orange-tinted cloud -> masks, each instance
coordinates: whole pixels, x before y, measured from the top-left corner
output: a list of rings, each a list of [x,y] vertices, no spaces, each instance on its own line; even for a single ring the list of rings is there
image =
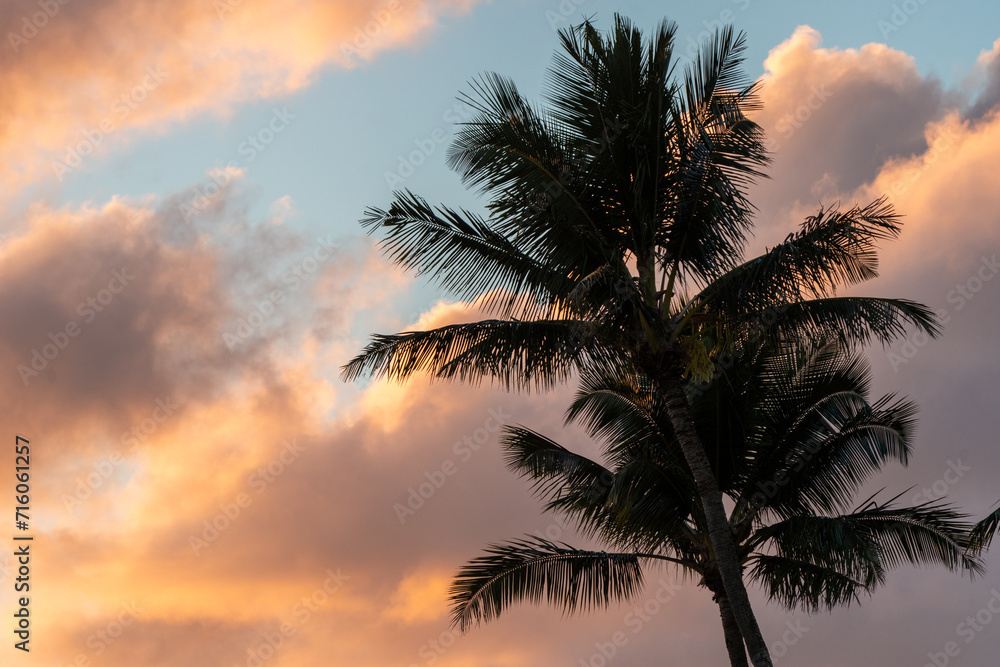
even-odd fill
[[[384,50],[415,43],[443,14],[464,11],[473,3],[469,0],[367,0],[363,2],[308,0],[277,4],[235,0],[159,0],[138,4],[124,0],[67,3],[55,1],[4,3],[0,10],[0,25],[6,38],[0,52],[0,86],[5,92],[0,114],[1,173],[9,194],[26,184],[42,178],[54,184],[85,163],[88,155],[108,151],[137,130],[162,132],[171,124],[205,113],[228,115],[238,103],[289,93],[308,85],[324,66],[354,67]]]
[[[765,72],[761,80],[763,108],[756,118],[767,134],[774,160],[768,179],[754,189],[753,200],[761,209],[761,229],[783,239],[790,224],[797,224],[804,212],[815,212],[820,202],[833,203],[838,193],[848,192],[872,180],[885,161],[921,153],[926,149],[924,125],[943,116],[946,103],[952,98],[936,80],[922,78],[911,56],[882,44],[868,44],[858,49],[823,49],[820,33],[803,25],[788,39],[771,50],[764,64]]]
[[[784,237],[806,216],[825,206],[868,202],[885,194],[903,217],[904,229],[901,239],[883,244],[881,265],[885,277],[854,291],[910,297],[947,312],[973,302],[953,290],[978,272],[1000,246],[1000,220],[995,213],[1000,205],[990,165],[1000,148],[1000,117],[996,110],[995,90],[1000,80],[997,55],[1000,42],[982,53],[963,90],[946,92],[936,80],[920,74],[911,56],[881,44],[868,44],[858,49],[823,49],[818,31],[801,26],[789,39],[772,49],[766,62],[762,93],[764,105],[758,119],[772,139],[775,163],[769,180],[756,186],[750,197],[761,207],[760,228],[765,244]],[[984,288],[976,305],[988,309],[989,291]]]
[[[39,640],[32,657],[60,664],[151,665],[246,664],[252,653],[276,648],[274,664],[294,665],[332,656],[359,665],[414,660],[423,643],[446,632],[444,586],[457,562],[455,549],[471,536],[479,542],[528,529],[536,508],[520,482],[504,472],[494,440],[502,422],[519,418],[559,425],[557,403],[453,385],[369,386],[357,402],[341,404],[337,369],[358,346],[352,327],[364,313],[390,303],[407,284],[368,244],[326,248],[279,223],[241,223],[227,189],[213,211],[184,226],[173,203],[192,194],[182,192],[163,201],[114,199],[102,205],[68,209],[32,208],[17,233],[0,244],[0,304],[8,314],[0,333],[3,367],[0,394],[35,449],[33,511],[38,540],[33,561],[33,624]],[[461,304],[440,305],[420,321],[428,326],[477,316]],[[284,294],[266,318],[252,316],[276,289]],[[493,652],[511,665],[524,655],[496,645]],[[2,587],[0,608],[13,611],[12,590]],[[283,282],[296,266],[308,273],[301,281]],[[455,497],[474,492],[479,500],[454,506]],[[278,213],[294,207],[279,199]],[[461,664],[462,649],[449,652]]]
[[[984,50],[979,57],[969,82],[973,89],[979,88],[972,106],[968,115],[972,118],[977,118],[993,110],[1000,101],[1000,39],[998,39],[989,50]]]

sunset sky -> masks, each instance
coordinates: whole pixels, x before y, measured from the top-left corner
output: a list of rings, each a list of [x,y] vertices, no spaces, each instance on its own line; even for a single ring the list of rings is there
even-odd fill
[[[450,631],[447,587],[458,568],[487,544],[530,534],[582,545],[571,528],[542,513],[527,484],[506,471],[495,437],[501,424],[522,424],[592,455],[597,447],[561,421],[574,387],[528,396],[419,379],[402,386],[378,382],[342,383],[338,370],[376,333],[472,320],[475,310],[386,261],[358,223],[366,207],[387,205],[393,189],[409,188],[431,200],[481,211],[482,203],[445,167],[444,151],[468,111],[456,99],[476,74],[496,70],[537,100],[561,28],[591,16],[604,29],[620,11],[648,31],[663,17],[679,23],[678,51],[684,56],[717,25],[731,22],[748,34],[747,75],[763,80],[761,122],[771,140],[774,167],[749,195],[759,208],[752,252],[779,242],[820,205],[864,203],[886,193],[905,218],[902,237],[881,249],[881,277],[856,292],[920,300],[943,315],[945,335],[870,349],[876,393],[900,392],[920,404],[920,424],[911,465],[891,467],[869,487],[913,502],[946,496],[978,519],[1000,501],[1000,175],[1000,8],[993,2],[913,0],[641,2],[529,0],[11,0],[0,4],[0,380],[4,450],[0,470],[9,533],[0,532],[0,608],[6,619],[0,666],[121,667],[431,667],[726,665],[719,615],[709,593],[667,570],[648,572],[646,590],[632,604],[564,619],[556,609],[526,605],[462,637]],[[986,557],[988,573],[974,582],[942,569],[900,569],[863,605],[812,616],[771,606],[755,588],[750,595],[777,664],[816,667],[883,665],[920,667],[955,641],[951,666],[995,667],[1000,650],[1000,617],[983,610],[1000,598],[1000,545]],[[31,440],[31,653],[14,650],[14,439],[18,434]],[[608,661],[598,651],[618,631],[628,639]],[[637,623],[634,607],[654,611]]]

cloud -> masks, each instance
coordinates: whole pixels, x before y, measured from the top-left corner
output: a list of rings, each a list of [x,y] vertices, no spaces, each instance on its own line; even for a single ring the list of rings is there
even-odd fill
[[[998,39],[989,50],[985,50],[980,54],[970,80],[971,85],[981,87],[976,95],[973,104],[966,115],[970,118],[977,119],[994,110],[1000,101],[1000,39]]]
[[[355,67],[386,50],[414,44],[445,15],[469,10],[471,0],[367,0],[363,2],[304,0],[281,4],[220,0],[157,0],[138,6],[126,0],[63,3],[53,0],[39,3],[5,3],[0,9],[0,22],[6,42],[0,50],[0,86],[5,92],[0,111],[0,145],[4,156],[0,171],[10,194],[40,178],[51,184],[62,181],[66,174],[83,167],[89,155],[104,153],[128,141],[137,132],[165,132],[171,125],[203,114],[230,115],[240,103],[284,95],[307,87],[324,67]]]
[[[177,202],[189,200],[193,192],[58,209],[35,205],[0,247],[0,306],[10,315],[0,326],[0,393],[41,456],[33,502],[41,534],[50,546],[35,557],[39,601],[59,594],[59,614],[35,607],[35,628],[50,638],[35,656],[69,665],[78,656],[110,665],[204,665],[245,661],[286,625],[294,630],[276,650],[288,661],[340,655],[353,665],[412,659],[422,644],[447,632],[444,588],[470,538],[481,541],[530,528],[538,509],[520,481],[504,472],[495,440],[501,424],[514,418],[557,427],[564,396],[520,397],[453,384],[368,385],[357,402],[339,403],[346,389],[335,379],[339,365],[359,346],[353,329],[366,312],[381,310],[409,285],[393,267],[375,255],[371,244],[341,240],[331,249],[284,224],[247,221],[238,187],[223,190],[211,211],[189,221],[178,220]],[[440,304],[419,320],[422,327],[475,318],[477,313],[463,304]],[[284,294],[270,315],[244,337],[237,326],[261,311],[261,300],[278,289]],[[335,593],[323,588],[330,571],[346,575]],[[497,646],[495,654],[515,663],[524,653]],[[373,652],[369,637],[396,636]],[[197,655],[186,649],[192,636],[205,643]],[[122,605],[134,605],[141,611],[123,620]],[[12,608],[11,592],[4,588],[0,608]],[[290,211],[290,201],[280,198],[271,210]],[[476,502],[453,503],[465,494],[475,494]],[[243,337],[231,349],[225,334]]]
[[[184,435],[186,428],[197,428],[203,440],[219,442],[219,451],[205,450],[199,455],[227,457],[239,451],[253,463],[253,446],[233,447],[243,426],[235,415],[253,410],[263,434],[265,423],[277,434],[291,411],[302,429],[337,402],[328,382],[314,376],[337,366],[325,357],[351,337],[350,298],[368,280],[377,285],[365,297],[375,307],[385,290],[371,245],[311,239],[285,225],[251,224],[240,218],[241,205],[223,198],[218,213],[181,229],[173,202],[191,192],[157,201],[114,198],[101,206],[55,209],[39,204],[27,213],[18,233],[0,243],[0,307],[14,315],[0,322],[0,392],[18,418],[18,428],[48,440],[47,452],[75,454],[53,460],[71,493],[79,485],[84,495],[105,496],[128,485],[130,474],[142,479],[144,464],[155,464],[161,481],[186,484],[179,449],[167,454],[157,443],[196,448]],[[311,307],[323,310],[322,336],[298,315]],[[310,359],[290,358],[287,345],[303,344],[313,351]],[[289,384],[308,389],[300,393],[288,389]]]
[[[447,592],[451,584],[452,572],[445,572],[430,571],[414,573],[405,577],[399,584],[383,614],[388,618],[397,619],[407,624],[419,621],[430,621],[442,617],[447,609]]]
[[[980,56],[978,86],[948,92],[934,79],[920,75],[912,57],[881,44],[869,44],[857,49],[825,49],[818,31],[805,26],[769,52],[762,81],[763,108],[758,119],[773,140],[775,162],[770,179],[755,186],[750,198],[761,207],[759,234],[765,243],[780,239],[823,204],[845,207],[887,196],[903,219],[902,238],[884,244],[880,254],[883,277],[853,291],[915,298],[959,320],[973,309],[988,308],[992,282],[986,281],[975,301],[955,289],[974,277],[1000,246],[997,191],[992,185],[990,159],[1000,148],[1000,119],[986,105],[995,84],[996,44]]]
[[[755,118],[768,135],[774,160],[769,177],[754,189],[753,200],[761,209],[760,221],[765,233],[786,234],[789,225],[799,222],[804,211],[815,212],[820,202],[833,201],[837,192],[848,192],[872,180],[885,161],[920,154],[926,149],[925,125],[943,117],[947,103],[953,98],[937,81],[921,76],[912,57],[882,44],[868,44],[858,49],[823,49],[820,33],[807,26],[801,26],[784,42],[770,50],[761,79],[763,108]]]
[[[288,291],[278,325],[262,328],[231,351],[222,336],[316,246],[286,225],[242,220],[235,190],[226,190],[213,214],[189,222],[189,234],[176,230],[175,203],[191,193],[67,209],[34,208],[19,233],[0,246],[4,260],[0,296],[5,312],[17,313],[0,332],[7,372],[0,390],[35,446],[53,454],[39,473],[35,502],[45,543],[33,562],[39,573],[38,601],[59,595],[58,615],[39,604],[34,613],[37,631],[50,638],[34,657],[69,664],[79,656],[108,665],[240,664],[271,651],[290,665],[319,658],[355,664],[424,663],[428,655],[447,655],[452,664],[480,664],[484,649],[497,665],[522,663],[541,653],[554,659],[560,649],[519,646],[495,634],[467,641],[448,630],[446,590],[455,569],[488,542],[530,532],[570,540],[573,531],[544,517],[522,481],[506,472],[495,441],[502,423],[522,422],[558,434],[567,391],[528,397],[450,383],[368,384],[357,399],[331,414],[342,390],[336,369],[357,346],[352,326],[366,310],[378,310],[404,286],[396,269],[373,255],[370,244],[342,248],[297,291]],[[25,387],[14,367],[68,320],[81,320],[81,332]],[[106,268],[136,266],[136,274],[85,327],[75,305],[104,288]],[[463,304],[441,303],[419,318],[418,327],[475,319],[482,314]],[[523,635],[535,614],[530,608],[509,627]],[[325,584],[332,574],[343,576],[335,591]],[[4,588],[0,608],[14,604]],[[192,638],[202,643],[198,653],[187,649]]]
[[[585,546],[572,529],[543,514],[528,485],[505,470],[496,435],[501,423],[520,423],[591,454],[593,445],[561,420],[573,387],[527,396],[422,378],[400,386],[377,381],[344,387],[336,378],[370,332],[473,320],[482,314],[463,303],[439,303],[418,317],[399,318],[400,299],[413,283],[377,255],[369,243],[313,238],[295,230],[294,202],[284,196],[270,206],[267,221],[246,220],[240,173],[190,220],[178,212],[196,191],[55,209],[39,203],[0,244],[0,394],[37,451],[38,554],[35,620],[41,641],[32,659],[70,665],[80,654],[97,665],[327,664],[518,665],[589,661],[618,630],[629,641],[615,659],[646,663],[661,658],[665,651],[688,664],[716,664],[725,659],[717,612],[705,591],[689,584],[638,628],[627,623],[672,572],[651,571],[647,591],[630,604],[590,616],[561,619],[557,610],[521,605],[499,621],[460,638],[448,628],[446,587],[457,568],[487,544],[528,534]],[[896,374],[874,350],[878,384],[905,390],[923,403],[923,430],[913,467],[888,474],[890,488],[932,484],[951,458],[973,452],[972,468],[953,492],[973,510],[994,502],[998,461],[990,435],[1000,277],[982,284],[960,310],[946,296],[977,273],[982,255],[1000,250],[991,172],[1000,139],[996,114],[963,114],[963,101],[918,74],[909,56],[875,44],[856,50],[822,49],[817,32],[802,28],[770,54],[762,122],[779,133],[775,182],[752,197],[787,217],[827,195],[847,202],[889,192],[907,222],[902,240],[886,246],[879,291],[947,307],[952,317],[943,342],[926,344]],[[891,636],[935,637],[981,607],[976,594],[956,593],[954,576],[943,572],[900,572],[861,609],[807,620],[806,637],[788,650],[794,664],[819,665],[844,653],[843,635],[856,637],[856,651],[917,665],[938,644],[894,645],[869,631],[872,618],[900,618],[916,599],[950,600],[947,609],[907,615]],[[322,62],[337,62],[329,43],[274,46],[275,65],[255,59],[271,50],[249,2],[218,20],[234,21],[243,10],[252,49],[234,56],[264,81],[259,90],[239,77],[220,88],[220,107],[193,96],[179,100],[169,118],[224,109],[226,103],[302,84]],[[766,636],[776,640],[796,618],[753,595]],[[162,27],[199,25],[214,8],[164,4]],[[35,39],[56,39],[60,17],[79,21],[98,9],[73,9],[72,2]],[[18,366],[30,367],[36,349],[47,363],[25,383]],[[791,136],[782,137],[780,123],[810,109]],[[131,25],[138,17],[103,14],[108,26]],[[0,586],[0,609],[13,608],[11,586]],[[764,222],[783,237],[789,225],[777,215]],[[211,78],[226,66],[199,59]],[[809,108],[810,86],[827,87]],[[0,482],[0,493],[12,493],[11,480]]]

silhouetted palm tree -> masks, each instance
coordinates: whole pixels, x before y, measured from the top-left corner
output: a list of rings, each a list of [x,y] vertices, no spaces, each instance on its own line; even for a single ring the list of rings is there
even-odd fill
[[[978,559],[967,554],[969,523],[940,501],[906,508],[869,499],[854,507],[856,491],[889,461],[908,462],[915,405],[886,396],[874,402],[868,401],[869,367],[861,357],[847,354],[836,342],[823,345],[785,345],[770,353],[752,349],[707,387],[689,387],[694,424],[714,463],[718,486],[734,505],[729,517],[741,566],[774,602],[811,611],[852,603],[884,582],[887,569],[904,564],[940,564],[972,574],[982,571]],[[721,579],[695,489],[661,397],[650,381],[641,376],[585,372],[566,421],[580,424],[603,445],[604,461],[590,460],[525,427],[508,427],[502,436],[510,469],[532,480],[536,494],[547,500],[546,509],[569,517],[586,535],[606,543],[611,551],[581,550],[534,537],[495,545],[463,568],[453,585],[454,623],[464,630],[472,623],[493,619],[517,601],[547,601],[569,611],[605,606],[638,593],[644,568],[670,563],[700,581],[718,604],[732,666],[747,666],[746,650]]]
[[[407,268],[434,276],[456,296],[473,300],[495,319],[377,337],[342,372],[346,380],[368,373],[400,381],[423,371],[434,377],[478,382],[487,377],[518,389],[545,388],[567,380],[579,369],[634,366],[657,387],[694,480],[720,575],[755,666],[772,664],[745,591],[720,491],[691,419],[683,388],[684,376],[710,377],[718,351],[756,335],[798,335],[834,332],[848,343],[890,340],[911,324],[935,336],[938,328],[929,309],[904,300],[833,296],[838,287],[862,282],[876,276],[875,242],[899,234],[898,220],[883,199],[845,211],[822,211],[763,257],[740,264],[751,219],[745,188],[767,162],[762,133],[743,113],[759,104],[755,86],[746,84],[739,70],[745,41],[728,27],[718,32],[681,76],[676,76],[674,23],[662,22],[648,43],[628,20],[619,16],[606,39],[589,23],[559,33],[563,48],[551,69],[545,109],[530,104],[511,81],[491,73],[477,79],[467,100],[477,115],[463,126],[449,152],[449,163],[469,185],[489,196],[488,217],[430,204],[409,192],[399,192],[389,209],[370,209],[363,223],[371,232],[381,231],[388,256]]]

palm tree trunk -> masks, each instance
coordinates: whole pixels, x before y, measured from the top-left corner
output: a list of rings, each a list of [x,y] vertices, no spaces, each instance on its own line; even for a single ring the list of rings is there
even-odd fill
[[[695,481],[704,513],[711,543],[725,592],[740,632],[746,644],[752,663],[755,667],[772,667],[770,656],[753,612],[742,576],[742,570],[738,562],[734,538],[723,505],[722,496],[705,450],[694,427],[686,397],[679,382],[673,379],[680,374],[665,373],[661,364],[651,376],[665,400],[666,409],[678,442]]]
[[[724,633],[726,645],[729,656],[731,667],[748,667],[747,654],[742,635],[728,598],[723,590],[717,593],[714,598],[719,607]]]

